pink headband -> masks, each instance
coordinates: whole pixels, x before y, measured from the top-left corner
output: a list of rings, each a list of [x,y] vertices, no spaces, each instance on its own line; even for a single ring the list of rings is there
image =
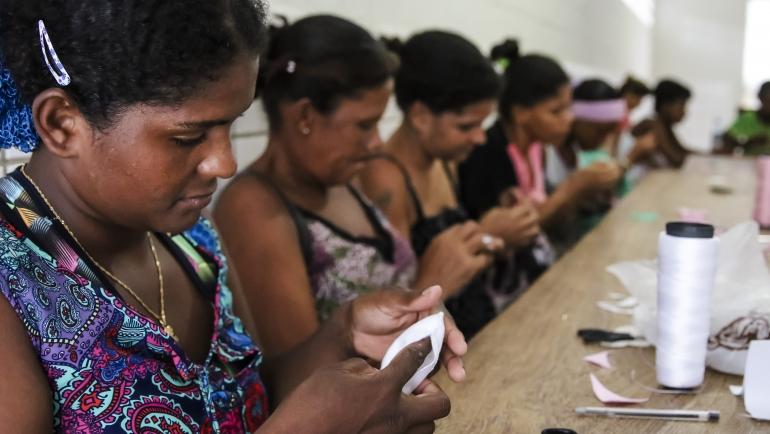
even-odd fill
[[[580,120],[592,122],[617,122],[622,120],[626,113],[626,106],[624,100],[619,99],[614,100],[592,101],[577,101],[573,102],[572,109],[576,120]]]

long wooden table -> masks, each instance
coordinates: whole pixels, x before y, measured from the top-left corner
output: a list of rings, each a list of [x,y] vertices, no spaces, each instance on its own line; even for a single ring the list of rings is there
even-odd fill
[[[462,384],[452,384],[443,373],[436,378],[452,399],[452,414],[437,425],[439,434],[502,433],[539,433],[546,428],[569,428],[581,433],[770,433],[770,424],[753,421],[746,415],[742,399],[729,394],[728,385],[742,383],[741,378],[708,370],[702,391],[695,395],[675,395],[653,394],[648,402],[639,407],[658,408],[720,410],[722,419],[717,423],[677,422],[576,416],[575,407],[603,405],[593,396],[588,373],[593,373],[612,390],[628,396],[649,396],[642,385],[655,386],[654,350],[634,348],[616,350],[611,354],[614,370],[601,370],[582,361],[584,356],[604,349],[597,345],[585,345],[576,335],[577,329],[591,327],[609,329],[632,322],[632,317],[608,313],[596,307],[596,302],[606,298],[609,291],[625,292],[620,283],[604,269],[617,261],[655,258],[657,249],[657,237],[667,221],[676,220],[681,206],[708,210],[710,223],[726,228],[751,218],[755,189],[754,161],[709,157],[692,157],[682,171],[660,171],[647,176],[604,220],[601,225],[561,259],[517,301],[472,340],[465,363],[469,378]],[[712,175],[724,175],[733,187],[732,194],[721,195],[711,192],[708,183]],[[650,222],[651,213],[658,213],[659,219]]]

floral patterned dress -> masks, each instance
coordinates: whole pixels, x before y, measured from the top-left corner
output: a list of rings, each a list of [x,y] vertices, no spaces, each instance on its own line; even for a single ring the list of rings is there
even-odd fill
[[[72,240],[26,179],[18,171],[0,180],[0,292],[22,321],[49,382],[53,399],[54,428],[56,432],[85,434],[100,433],[240,433],[255,431],[267,416],[267,398],[258,372],[262,356],[232,311],[232,295],[226,283],[227,266],[215,233],[208,221],[202,220],[189,232],[175,236],[157,235],[186,271],[197,287],[211,303],[214,310],[214,330],[208,355],[202,364],[191,361],[177,343],[156,324],[124,301]]]
[[[417,269],[417,261],[409,242],[399,234],[388,222],[382,213],[373,206],[363,195],[351,186],[350,191],[360,204],[376,233],[376,237],[366,237],[354,236],[323,218],[309,211],[297,207],[287,202],[287,206],[294,208],[291,213],[300,232],[307,235],[300,236],[300,240],[306,239],[307,246],[302,246],[319,317],[322,321],[327,319],[338,306],[354,299],[360,295],[374,290],[401,287],[408,287],[415,277]]]

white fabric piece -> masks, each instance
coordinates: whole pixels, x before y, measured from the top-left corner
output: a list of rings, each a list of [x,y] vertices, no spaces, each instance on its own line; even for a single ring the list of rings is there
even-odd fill
[[[766,340],[760,341],[756,340],[751,342],[746,365],[744,380],[744,401],[746,410],[753,418],[765,420],[770,420],[770,380],[770,372],[767,368],[770,364],[770,340]]]
[[[608,301],[600,301],[596,303],[597,307],[603,310],[614,314],[629,315],[633,315],[633,309],[625,307],[619,306],[618,304]]]
[[[408,328],[397,338],[396,338],[387,351],[381,363],[381,369],[385,369],[400,352],[408,346],[425,338],[430,337],[431,345],[431,350],[420,367],[401,389],[404,394],[410,394],[424,381],[437,365],[443,343],[445,331],[444,320],[444,312],[438,312],[419,321]]]
[[[625,333],[633,336],[636,338],[641,338],[643,337],[640,331],[634,326],[630,324],[626,325],[623,325],[615,328],[613,331],[617,333]]]
[[[619,349],[624,348],[647,348],[652,346],[653,344],[648,341],[644,339],[635,339],[633,340],[628,340],[609,342],[601,342],[600,345],[605,348]]]

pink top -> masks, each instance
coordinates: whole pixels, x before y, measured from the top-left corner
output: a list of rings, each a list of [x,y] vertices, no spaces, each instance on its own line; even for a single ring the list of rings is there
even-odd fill
[[[514,144],[508,144],[507,151],[510,159],[514,166],[518,183],[518,187],[523,195],[538,204],[544,203],[547,198],[545,187],[545,183],[543,159],[543,145],[539,142],[535,142],[529,146],[527,151],[528,163],[527,161],[519,148]]]

